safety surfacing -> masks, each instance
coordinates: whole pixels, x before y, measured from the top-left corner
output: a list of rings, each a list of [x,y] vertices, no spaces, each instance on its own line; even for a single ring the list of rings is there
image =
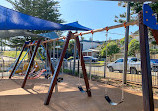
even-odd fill
[[[79,80],[78,78],[73,76],[67,75],[62,75],[63,79],[64,78],[63,82],[57,84],[52,95],[50,103],[47,107],[44,104],[51,80],[52,79],[47,79],[41,78],[33,80],[28,80],[24,89],[20,87],[24,78],[18,78],[14,77],[11,79],[0,79],[0,111],[142,111],[143,109],[143,99],[142,94],[137,92],[125,90],[124,94],[125,100],[124,102],[116,106],[112,106],[106,101],[104,97],[105,95],[105,91],[106,89],[108,95],[111,99],[112,101],[116,102],[120,102],[121,98],[121,89],[108,85],[94,81],[90,81],[90,86],[92,94],[92,97],[88,97],[86,92],[84,93],[83,93],[78,90]],[[154,101],[155,106],[155,110],[158,110],[158,101],[156,98]],[[85,90],[85,86],[84,81],[85,80],[81,79],[80,84],[82,85],[84,90]]]

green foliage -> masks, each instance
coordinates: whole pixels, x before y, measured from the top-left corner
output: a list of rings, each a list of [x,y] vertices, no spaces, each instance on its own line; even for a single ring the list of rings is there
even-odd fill
[[[151,44],[153,45],[157,45],[156,41],[152,41]]]
[[[130,56],[136,56],[136,53],[140,50],[139,41],[135,40],[137,39],[132,39],[130,43],[129,42],[128,50],[129,48],[128,53]]]
[[[84,38],[82,35],[81,40],[81,41],[85,39]]]
[[[12,48],[22,47],[25,42],[25,38],[23,37],[10,37],[12,38],[8,38],[7,41],[3,42],[3,44],[8,46]]]
[[[129,14],[131,14],[130,19],[130,21],[136,20],[137,19],[137,15],[136,14],[140,11],[142,10],[143,2],[130,2],[131,13]],[[118,15],[120,16],[115,16],[115,20],[113,21],[117,22],[122,23],[126,21],[125,19],[126,17],[126,11],[125,13]],[[152,10],[158,14],[158,2],[153,2],[151,3],[150,4],[150,5],[152,9]],[[128,2],[126,2],[120,1],[122,2],[118,2],[118,6],[125,7],[126,7],[127,3]]]
[[[13,57],[13,59],[16,55],[16,51],[3,51],[3,56]],[[26,53],[28,51],[24,51],[22,54],[21,58],[20,59],[21,61],[22,59]],[[21,51],[17,51],[17,55],[19,55]],[[23,59],[28,59],[28,55],[25,55],[27,56]]]
[[[124,45],[125,41],[125,37],[121,39],[120,42],[121,45]],[[130,37],[129,35],[129,42],[132,38],[131,35]]]
[[[150,54],[158,54],[158,49],[150,49]]]
[[[118,53],[119,53],[120,49],[116,43],[116,42],[113,41],[107,44],[107,56],[111,58],[113,55],[113,54]],[[106,57],[106,45],[101,51],[101,55],[102,57]]]
[[[58,23],[62,23],[63,21],[64,20],[60,19],[61,13],[60,15],[58,8],[59,10],[59,2],[54,0],[5,0],[7,1],[13,5],[14,9],[25,14],[31,15],[32,16],[39,17],[39,18],[51,21]]]
[[[120,42],[121,45],[124,45],[125,39],[125,37],[121,39]]]
[[[76,41],[72,40],[70,41],[69,42],[68,47],[68,51],[69,55],[72,55],[73,54],[74,46],[74,42]]]
[[[59,2],[54,0],[5,0],[7,1],[13,5],[14,9],[22,13],[30,15],[35,17],[39,17],[39,18],[47,20],[58,23],[63,23],[64,21],[60,18],[61,14],[60,14],[58,9],[60,8],[59,6]],[[33,31],[31,32],[36,34],[40,33],[45,33],[49,31]],[[32,41],[40,39],[36,37],[31,37],[31,40]],[[26,41],[30,40],[26,35],[25,37],[25,41]],[[14,38],[14,42],[12,39],[12,41],[8,40],[10,43],[15,42],[16,42]],[[19,41],[18,43],[24,44],[24,41]],[[59,31],[58,33],[60,33]]]

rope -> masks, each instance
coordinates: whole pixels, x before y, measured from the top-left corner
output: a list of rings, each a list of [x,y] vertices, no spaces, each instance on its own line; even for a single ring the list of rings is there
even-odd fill
[[[81,73],[79,73],[79,85],[81,85],[81,79],[80,76],[81,78]],[[81,50],[82,51],[80,46],[80,64],[81,62],[81,52],[82,54]]]
[[[107,67],[107,43],[108,31],[107,26],[106,28],[106,36],[105,34],[106,38],[106,64],[105,64]],[[105,88],[105,95],[107,95],[108,91],[106,87]],[[108,80],[103,83],[108,84],[109,78],[108,79]],[[107,76],[107,69],[105,72]]]

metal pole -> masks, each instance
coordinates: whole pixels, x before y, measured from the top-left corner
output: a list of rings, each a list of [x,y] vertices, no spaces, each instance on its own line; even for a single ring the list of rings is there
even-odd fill
[[[152,77],[151,73],[150,58],[149,49],[148,34],[148,30],[147,26],[143,24],[143,14],[142,10],[139,14],[139,31],[140,41],[140,45],[141,61],[141,65],[142,81],[143,97],[143,99],[144,111],[154,111],[154,103],[153,99],[152,82]]]
[[[55,41],[53,41],[53,62],[55,59]]]
[[[106,59],[108,58],[104,59],[104,79],[106,76]]]
[[[75,70],[76,58],[76,42],[74,40],[74,56],[73,69],[73,76],[75,74]]]
[[[129,39],[128,41],[129,35],[129,26],[126,27],[125,38],[125,44],[124,49],[125,47],[124,54],[124,63],[123,76],[123,83],[126,84],[127,80],[126,81],[127,76],[126,78],[127,74],[127,65],[128,51],[128,43]],[[128,2],[127,5],[126,20],[128,23],[130,19],[130,2]]]

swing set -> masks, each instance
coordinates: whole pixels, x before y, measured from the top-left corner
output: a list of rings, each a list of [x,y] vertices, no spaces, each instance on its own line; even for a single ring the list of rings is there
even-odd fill
[[[140,45],[141,57],[141,64],[142,78],[143,98],[144,106],[144,110],[154,110],[153,98],[152,87],[152,80],[151,76],[150,59],[149,52],[148,33],[148,29],[147,27],[151,28],[155,39],[157,44],[158,44],[158,25],[155,17],[149,5],[145,4],[144,3],[143,9],[144,10],[139,13],[139,19],[135,21],[130,22],[126,22],[122,24],[112,26],[99,29],[98,29],[87,31],[80,33],[72,33],[71,30],[65,38],[65,36],[54,39],[44,41],[38,40],[37,43],[33,44],[24,44],[22,49],[10,75],[9,78],[11,78],[13,73],[22,54],[25,48],[35,45],[35,49],[32,54],[26,73],[24,80],[21,87],[24,88],[30,72],[31,67],[33,64],[34,58],[36,54],[37,50],[41,43],[42,44],[43,44],[46,49],[46,44],[50,42],[57,41],[63,39],[65,40],[65,43],[62,51],[57,65],[55,71],[51,63],[50,56],[48,49],[46,51],[49,64],[52,74],[53,77],[52,78],[48,93],[44,103],[46,105],[48,105],[50,101],[53,91],[54,88],[57,82],[57,81],[64,57],[70,40],[73,39],[76,41],[76,45],[77,47],[83,73],[83,76],[86,87],[86,91],[84,91],[81,85],[78,86],[79,90],[84,93],[86,92],[89,98],[90,96],[91,98],[91,91],[86,71],[85,64],[84,62],[81,48],[79,38],[78,36],[81,36],[87,34],[94,33],[98,32],[105,31],[108,33],[108,30],[114,29],[127,26],[139,24]],[[124,100],[123,95],[120,102],[116,103],[111,100],[108,94],[105,94],[105,98],[108,103],[112,105],[117,105],[123,102]]]

